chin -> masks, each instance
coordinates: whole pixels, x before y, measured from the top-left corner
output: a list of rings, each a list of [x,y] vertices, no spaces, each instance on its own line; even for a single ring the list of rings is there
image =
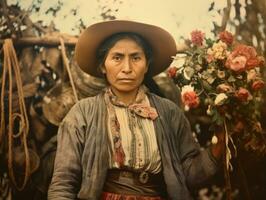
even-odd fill
[[[138,89],[138,87],[136,88],[125,87],[121,88],[117,88],[115,89],[121,92],[130,92],[134,91]]]
[[[113,87],[114,89],[120,92],[124,92],[125,93],[134,91],[138,89],[139,88],[139,84],[138,86],[124,85],[122,86]]]

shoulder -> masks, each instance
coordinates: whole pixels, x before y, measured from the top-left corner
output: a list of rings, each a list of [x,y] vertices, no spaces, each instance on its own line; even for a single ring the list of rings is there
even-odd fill
[[[65,118],[64,117],[64,121],[68,121],[79,122],[84,121],[84,118],[90,113],[96,112],[94,111],[98,109],[99,105],[100,107],[103,103],[102,104],[103,100],[104,102],[102,93],[92,97],[87,97],[78,101],[77,103],[73,105],[73,106],[69,111]]]
[[[155,94],[151,93],[147,93],[149,99],[152,106],[155,107],[160,116],[164,116],[169,120],[173,119],[177,119],[182,120],[180,119],[185,119],[185,116],[183,111],[180,107],[170,100],[159,96]]]
[[[82,99],[78,101],[75,105],[75,106],[80,107],[88,106],[93,105],[102,98],[102,94],[101,93],[95,96],[89,97],[87,97]]]
[[[101,104],[104,100],[104,96],[103,92],[99,93],[98,95],[90,97],[87,97],[78,101],[74,106],[74,108],[82,110],[97,108],[97,106],[101,105]]]
[[[157,106],[164,108],[168,110],[168,109],[171,110],[176,110],[181,111],[181,109],[172,101],[166,98],[162,97],[159,96],[153,93],[149,93],[151,92],[147,93],[148,97],[151,102],[151,103],[155,104],[156,107],[159,107]]]

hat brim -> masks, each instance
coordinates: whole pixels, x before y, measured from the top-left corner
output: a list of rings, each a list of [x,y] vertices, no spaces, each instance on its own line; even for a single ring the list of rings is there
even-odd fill
[[[153,55],[153,60],[152,67],[149,71],[152,76],[156,75],[165,70],[169,66],[172,61],[171,56],[174,56],[177,52],[175,40],[174,39],[169,32],[159,27],[151,25],[132,21],[120,20],[113,20],[94,24],[88,27],[80,36],[76,45],[75,50],[75,58],[80,68],[87,73],[98,78],[103,76],[97,68],[98,63],[96,58],[97,50],[103,41],[107,38],[116,33],[123,32],[131,32],[136,33],[143,37],[150,45],[152,49]]]

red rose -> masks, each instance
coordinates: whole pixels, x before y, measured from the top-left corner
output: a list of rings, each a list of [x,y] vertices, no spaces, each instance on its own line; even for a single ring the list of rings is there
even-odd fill
[[[198,30],[195,30],[191,32],[191,40],[192,44],[193,44],[197,46],[202,46],[205,34],[202,32]]]
[[[265,86],[265,82],[262,80],[257,80],[255,81],[254,81],[252,85],[252,89],[256,91],[261,89]]]
[[[219,38],[220,40],[228,45],[231,45],[233,42],[233,37],[232,33],[231,33],[227,31],[224,31],[219,34]]]
[[[241,87],[236,91],[235,95],[239,100],[243,102],[247,102],[249,99],[250,101],[251,95],[247,89]]]
[[[198,107],[199,103],[199,99],[197,95],[194,91],[189,91],[182,94],[182,100],[184,104],[185,105],[189,107],[190,108],[194,108]]]
[[[170,78],[172,78],[176,77],[177,68],[176,67],[173,67],[169,68],[167,73]]]
[[[256,56],[258,57],[249,60],[247,64],[248,64],[248,65],[247,69],[251,69],[257,66],[263,66],[265,63],[265,61],[263,57],[261,56]]]

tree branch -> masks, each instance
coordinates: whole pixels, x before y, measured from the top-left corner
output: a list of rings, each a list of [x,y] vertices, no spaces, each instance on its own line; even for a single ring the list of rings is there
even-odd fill
[[[222,20],[221,27],[220,25],[220,30],[219,30],[220,32],[226,30],[227,23],[230,18],[230,14],[232,3],[231,5],[231,0],[227,0],[227,6],[228,7],[224,8],[224,14]]]
[[[9,15],[8,14],[8,9],[6,0],[1,0],[0,2],[0,6],[1,5],[3,10],[3,14],[6,20],[8,28],[11,30],[12,33],[14,31],[14,27],[13,27],[11,22],[10,19]]]

